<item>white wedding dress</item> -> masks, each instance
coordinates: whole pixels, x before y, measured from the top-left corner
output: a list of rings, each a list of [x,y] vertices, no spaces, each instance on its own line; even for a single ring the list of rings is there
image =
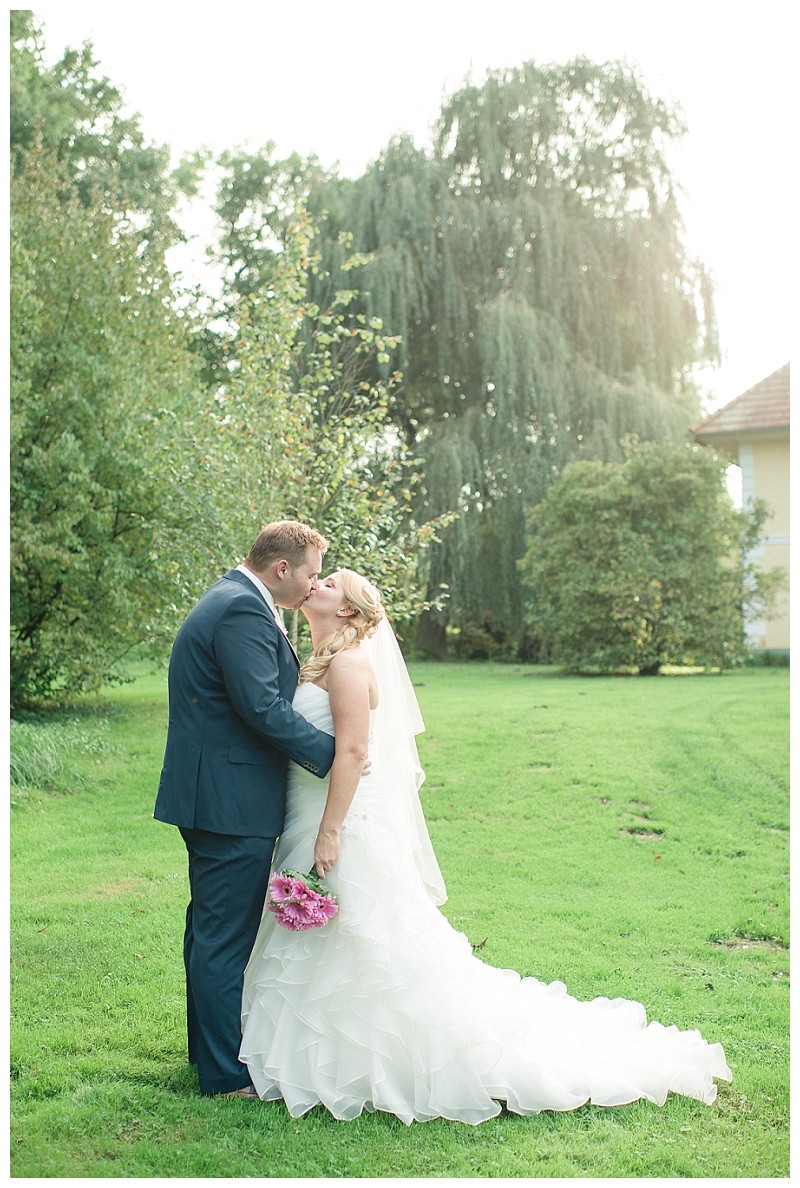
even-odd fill
[[[546,983],[487,965],[473,954],[468,938],[453,928],[432,900],[415,860],[413,838],[392,794],[396,772],[374,769],[360,784],[342,830],[341,856],[325,882],[339,898],[340,912],[326,926],[302,932],[287,932],[266,910],[244,980],[242,1058],[262,1099],[281,1099],[296,1117],[320,1103],[337,1119],[354,1119],[364,1110],[386,1110],[408,1123],[442,1117],[476,1125],[506,1108],[521,1114],[574,1109],[587,1102],[611,1107],[644,1098],[662,1105],[670,1091],[711,1103],[716,1097],[714,1078],[732,1079],[721,1044],[706,1042],[699,1033],[647,1022],[642,1004],[621,999],[574,1000],[561,982]],[[275,869],[309,870],[328,785],[292,763],[285,830],[276,853]],[[300,685],[293,705],[320,729],[334,733],[328,694],[315,684]]]

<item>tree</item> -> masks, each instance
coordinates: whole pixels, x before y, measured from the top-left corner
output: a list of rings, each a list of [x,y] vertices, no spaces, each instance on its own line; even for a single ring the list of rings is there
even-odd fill
[[[323,264],[335,276],[340,231],[352,231],[354,247],[365,255],[360,311],[390,326],[400,339],[396,358],[404,379],[391,408],[394,422],[420,460],[424,476],[417,513],[422,519],[457,510],[459,515],[430,554],[430,588],[450,587],[450,602],[425,620],[424,641],[442,650],[447,626],[483,626],[514,639],[522,621],[525,596],[515,565],[525,548],[527,512],[571,459],[621,459],[620,440],[629,432],[650,440],[678,440],[698,410],[692,365],[716,357],[710,279],[683,247],[676,191],[667,164],[668,147],[683,131],[677,112],[650,96],[632,69],[617,63],[598,65],[579,59],[567,64],[489,72],[483,85],[463,87],[443,104],[432,152],[420,150],[405,136],[392,141],[371,168],[353,183],[326,176],[309,162],[230,157],[219,208],[225,212],[223,248],[240,285],[258,274],[289,193],[303,192],[315,217],[325,212]]]
[[[42,32],[30,10],[11,10],[10,139],[12,163],[16,163],[39,142],[57,153],[64,179],[69,178],[82,199],[96,205],[101,195],[132,211],[158,213],[163,220],[176,196],[167,176],[169,149],[146,144],[137,118],[123,115],[123,93],[96,70],[98,65],[89,42],[80,49],[67,49],[61,59],[51,68],[44,66]]]
[[[181,317],[175,312],[162,250],[142,254],[139,233],[123,211],[109,211],[106,196],[78,195],[54,150],[35,147],[18,159],[11,182],[11,671],[12,696],[16,701],[90,688],[124,673],[124,661],[136,649],[161,655],[181,613],[181,604],[208,576],[217,515],[204,476],[202,429],[195,409],[196,376]]]
[[[179,188],[191,189],[194,164],[185,160],[171,176],[167,171],[168,149],[146,144],[137,117],[124,115],[122,92],[100,73],[90,45],[67,51],[52,68],[45,67],[41,32],[30,11],[11,12],[11,681],[14,700],[69,693],[124,676],[126,659],[134,650],[161,656],[182,612],[219,566],[212,552],[220,508],[208,495],[210,418],[201,414],[197,365],[190,354],[189,312],[180,313],[164,257],[178,233],[170,214]]]
[[[393,616],[400,621],[420,612],[422,602],[414,577],[420,551],[433,539],[436,525],[415,523],[411,511],[412,491],[417,481],[410,452],[391,426],[390,404],[400,376],[392,372],[386,382],[375,378],[376,366],[387,367],[398,344],[377,318],[370,319],[353,309],[358,290],[352,283],[364,260],[348,252],[347,237],[343,237],[341,273],[350,279],[350,288],[328,291],[323,305],[309,300],[312,273],[322,294],[331,278],[323,274],[315,248],[316,230],[303,211],[298,209],[282,229],[283,241],[271,256],[272,273],[263,270],[234,307],[235,328],[230,341],[232,360],[228,377],[213,403],[217,432],[218,496],[227,507],[239,506],[227,523],[232,546],[244,537],[254,518],[297,518],[312,523],[327,535],[333,544],[326,565],[362,568],[381,589]]]
[[[442,108],[432,168],[401,145],[393,147],[374,172],[376,230],[356,244],[374,254],[376,271],[396,250],[427,291],[427,304],[400,304],[418,285],[393,283],[393,325],[416,346],[413,362],[401,358],[417,419],[425,428],[423,459],[432,513],[457,497],[462,519],[447,532],[434,556],[433,580],[448,582],[452,600],[437,624],[483,625],[512,635],[523,617],[524,593],[514,571],[526,541],[525,513],[573,457],[619,458],[619,440],[629,431],[654,440],[682,435],[695,407],[689,367],[706,348],[698,312],[703,309],[703,279],[681,248],[676,203],[662,148],[681,128],[666,106],[653,101],[627,68],[578,62],[541,69],[529,63],[516,70],[490,73],[482,87],[463,87]],[[409,195],[414,194],[418,209],[409,213]]]
[[[63,180],[70,183],[84,204],[117,212],[124,210],[138,229],[141,251],[147,251],[151,241],[157,255],[166,236],[175,242],[181,234],[172,217],[179,194],[194,194],[207,156],[203,151],[188,154],[170,171],[170,148],[146,142],[137,115],[126,115],[123,92],[101,73],[91,44],[86,41],[79,49],[68,48],[52,67],[45,66],[42,30],[30,10],[12,10],[10,14],[11,50],[10,91],[10,143],[12,167],[19,166],[23,158],[39,144],[55,153]]]
[[[746,655],[745,626],[747,614],[762,610],[771,598],[776,579],[760,574],[750,558],[766,515],[763,507],[736,511],[725,488],[725,462],[697,444],[659,445],[629,441],[623,463],[577,462],[570,464],[529,516],[530,543],[519,569],[532,594],[527,623],[543,648],[569,672],[631,670],[653,675],[666,663],[730,667]]]

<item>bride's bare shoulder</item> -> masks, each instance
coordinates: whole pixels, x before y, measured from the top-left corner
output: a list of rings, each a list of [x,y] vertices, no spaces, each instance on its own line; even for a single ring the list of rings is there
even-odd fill
[[[365,652],[360,647],[349,647],[335,654],[330,663],[328,670],[329,676],[338,676],[344,679],[351,679],[362,674],[367,678],[372,678],[373,674],[372,666]]]
[[[343,698],[349,702],[359,702],[362,695],[368,695],[370,709],[376,709],[379,698],[377,684],[372,664],[363,650],[357,647],[350,647],[336,654],[330,664],[327,675],[327,687],[333,701]]]

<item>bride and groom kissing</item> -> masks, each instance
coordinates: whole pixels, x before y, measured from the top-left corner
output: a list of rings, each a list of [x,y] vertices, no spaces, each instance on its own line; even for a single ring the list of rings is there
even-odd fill
[[[297,521],[276,521],[263,528],[243,563],[220,578],[189,612],[175,639],[169,667],[169,727],[154,817],[178,827],[187,849],[190,893],[183,943],[189,1059],[197,1066],[201,1094],[281,1100],[295,1117],[321,1103],[335,1118],[352,1119],[366,1109],[390,1112],[408,1123],[440,1117],[476,1124],[507,1109],[523,1114],[576,1108],[587,1101],[614,1106],[644,1097],[662,1105],[671,1090],[711,1103],[716,1097],[714,1078],[732,1079],[720,1044],[708,1044],[698,1033],[647,1022],[643,1006],[627,999],[576,1001],[559,981],[548,984],[484,964],[438,908],[447,898],[420,804],[421,769],[414,736],[424,728],[408,673],[378,591],[368,579],[345,568],[320,578],[327,541],[318,531]],[[339,898],[339,912],[327,925],[309,931],[286,931],[265,907],[270,870],[313,868]],[[302,666],[286,634],[279,608],[303,611],[311,630],[312,654]]]

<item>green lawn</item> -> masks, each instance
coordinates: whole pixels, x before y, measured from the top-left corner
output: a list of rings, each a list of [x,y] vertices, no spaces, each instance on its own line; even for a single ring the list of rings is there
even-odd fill
[[[319,1109],[296,1121],[280,1105],[203,1099],[185,1059],[181,935],[187,888],[183,848],[176,830],[151,820],[166,727],[166,678],[149,675],[66,716],[68,723],[27,729],[27,736],[56,738],[59,763],[51,791],[12,789],[12,1174],[21,1177],[602,1177],[787,1177],[788,1169],[788,671],[765,668],[713,676],[636,679],[571,679],[545,667],[413,664],[411,669],[428,728],[419,745],[428,777],[422,796],[448,890],[447,916],[477,944],[485,961],[565,983],[577,997],[624,996],[644,1001],[650,1017],[694,1029],[723,1044],[735,1077],[712,1108],[673,1096],[662,1109],[646,1103],[524,1118],[506,1114],[475,1128],[443,1120],[409,1127],[382,1113],[339,1124]]]

